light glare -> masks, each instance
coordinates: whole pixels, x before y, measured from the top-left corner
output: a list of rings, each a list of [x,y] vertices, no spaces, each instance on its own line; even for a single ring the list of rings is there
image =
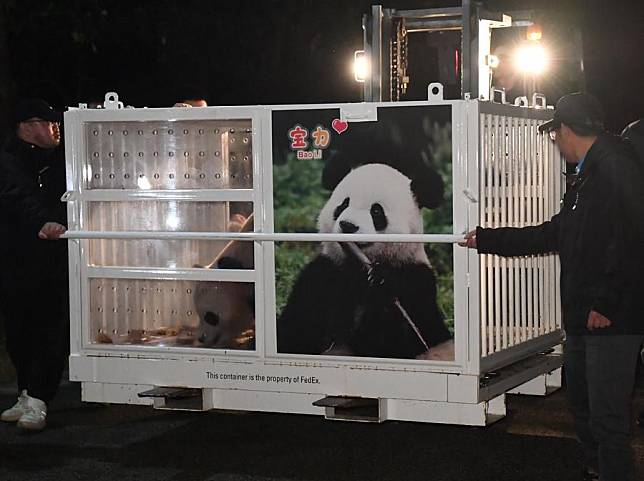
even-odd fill
[[[354,77],[356,81],[361,82],[365,81],[369,75],[370,70],[369,63],[368,59],[364,51],[360,50],[354,52]]]
[[[540,45],[531,45],[527,46],[521,47],[516,51],[514,58],[516,67],[520,72],[533,74],[537,75],[542,73],[546,70],[548,61],[545,49]]]

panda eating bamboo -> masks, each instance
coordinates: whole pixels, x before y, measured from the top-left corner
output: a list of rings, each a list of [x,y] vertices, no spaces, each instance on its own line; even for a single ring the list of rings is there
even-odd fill
[[[350,243],[324,242],[321,253],[303,268],[277,324],[278,353],[346,355],[388,358],[416,358],[453,360],[453,342],[437,304],[437,284],[435,275],[422,243]],[[339,168],[331,163],[325,167],[323,182],[335,188],[319,215],[318,228],[321,233],[390,234],[419,234],[423,232],[421,207],[433,208],[440,204],[443,194],[442,182],[436,172],[428,168],[420,169],[408,176],[388,165],[375,163],[358,166],[352,170],[344,164]]]

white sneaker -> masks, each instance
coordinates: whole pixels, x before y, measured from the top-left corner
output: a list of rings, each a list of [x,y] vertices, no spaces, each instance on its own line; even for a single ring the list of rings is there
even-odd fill
[[[26,413],[27,409],[27,402],[28,398],[27,391],[23,390],[20,395],[16,404],[12,407],[2,412],[0,419],[5,422],[16,422]]]
[[[33,397],[27,396],[27,408],[25,413],[20,418],[17,423],[17,427],[28,430],[42,430],[46,425],[47,406],[45,402],[39,399]]]

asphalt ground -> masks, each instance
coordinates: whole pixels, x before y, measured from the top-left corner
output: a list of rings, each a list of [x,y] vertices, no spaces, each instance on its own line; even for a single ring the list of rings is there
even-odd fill
[[[546,397],[508,396],[508,417],[487,428],[399,422],[372,424],[332,421],[314,416],[214,411],[199,413],[154,410],[150,407],[81,403],[79,384],[65,382],[50,408],[47,429],[38,433],[23,433],[12,424],[0,423],[0,481],[92,480],[229,481],[303,481],[384,480],[388,481],[515,480],[580,480],[580,450],[575,440],[563,390]],[[644,429],[636,426],[634,441],[637,479],[644,480]],[[11,383],[0,384],[0,407],[15,403],[15,386]],[[635,400],[636,412],[644,408],[644,383],[640,382]]]

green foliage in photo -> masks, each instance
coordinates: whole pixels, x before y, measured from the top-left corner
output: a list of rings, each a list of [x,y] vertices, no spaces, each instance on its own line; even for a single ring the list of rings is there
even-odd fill
[[[312,233],[317,232],[317,221],[319,213],[328,198],[329,194],[321,185],[321,177],[324,164],[322,160],[303,160],[297,159],[294,153],[289,153],[285,163],[274,166],[273,172],[275,232],[303,232]],[[276,312],[279,314],[286,303],[290,291],[302,268],[316,256],[319,243],[305,242],[307,243],[285,242],[275,244],[276,294]]]

